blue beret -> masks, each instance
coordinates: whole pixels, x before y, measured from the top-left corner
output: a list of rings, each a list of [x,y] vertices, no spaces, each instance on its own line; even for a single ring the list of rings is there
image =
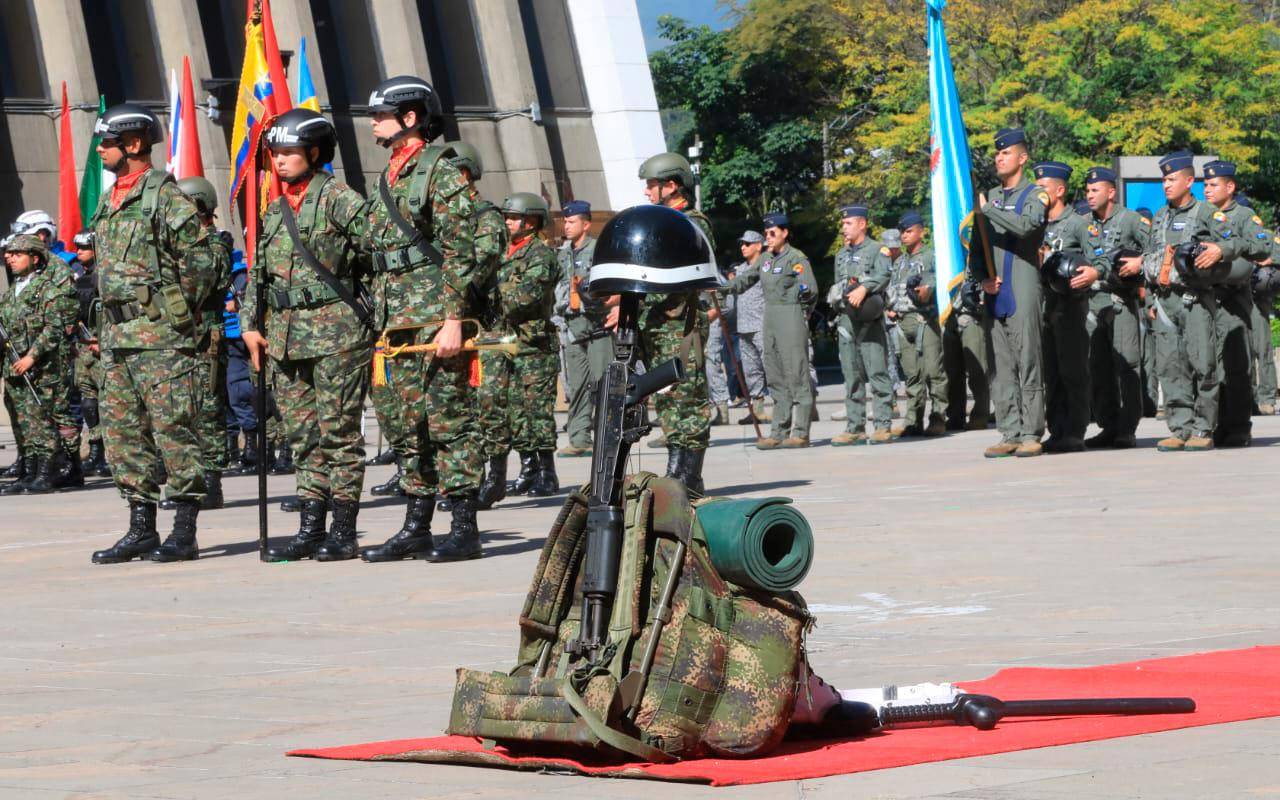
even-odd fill
[[[1236,173],[1236,165],[1232,162],[1217,160],[1208,163],[1204,167],[1204,178],[1221,177],[1235,177]]]
[[[1187,150],[1171,152],[1159,160],[1159,165],[1162,175],[1168,175],[1174,172],[1194,167],[1194,156],[1192,152]]]
[[[1024,130],[1020,128],[1006,128],[1000,130],[994,138],[995,147],[997,151],[1003,150],[1015,144],[1026,144],[1026,139]]]
[[[1033,173],[1037,179],[1044,178],[1051,178],[1063,180],[1069,180],[1073,170],[1070,166],[1062,162],[1052,161],[1047,161],[1036,164],[1033,168]]]
[[[591,207],[588,202],[580,200],[573,200],[564,204],[562,208],[563,215],[567,217],[569,216],[590,215],[591,211]]]
[[[764,215],[763,222],[765,228],[773,227],[784,228],[789,228],[789,219],[786,213],[779,212],[775,212]]]
[[[848,218],[857,217],[866,218],[869,216],[868,209],[865,205],[854,204],[840,207],[840,211],[842,218]]]
[[[1117,183],[1118,176],[1116,172],[1110,168],[1099,166],[1089,168],[1086,179],[1086,184],[1098,182],[1109,182],[1113,184]]]
[[[899,229],[904,230],[917,225],[924,225],[923,217],[917,211],[908,211],[901,216],[898,222]]]

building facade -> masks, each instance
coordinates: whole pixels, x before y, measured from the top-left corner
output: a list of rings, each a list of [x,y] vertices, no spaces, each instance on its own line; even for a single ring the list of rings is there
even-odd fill
[[[547,198],[555,210],[568,199],[588,200],[600,215],[641,202],[638,163],[665,148],[635,0],[271,0],[272,13],[294,100],[296,96],[295,54],[305,36],[308,61],[323,111],[333,117],[340,136],[334,172],[367,196],[388,156],[371,138],[365,106],[371,87],[385,77],[409,73],[429,78],[445,103],[448,138],[460,138],[478,147],[485,165],[481,194],[496,202],[513,191],[531,191]],[[246,0],[3,0],[0,4],[0,225],[4,226],[24,209],[43,208],[56,214],[58,133],[62,81],[67,82],[78,166],[82,168],[100,93],[111,104],[128,100],[148,105],[166,120],[169,73],[189,55],[200,113],[199,134],[205,173],[224,196],[230,183],[229,143],[243,50]],[[230,228],[227,199],[223,196],[221,221]],[[155,149],[157,165],[163,166],[162,148]]]

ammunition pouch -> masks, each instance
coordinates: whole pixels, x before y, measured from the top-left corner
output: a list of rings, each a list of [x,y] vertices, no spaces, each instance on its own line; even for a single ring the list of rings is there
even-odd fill
[[[572,660],[580,623],[579,588],[587,540],[587,499],[580,490],[568,497],[545,542],[519,622],[521,638],[515,668],[505,673],[459,669],[448,733],[492,739],[506,745],[595,753],[658,762],[705,756],[747,757],[768,752],[782,740],[789,724],[804,663],[803,638],[812,621],[802,598],[793,591],[767,592],[730,583],[714,566],[706,535],[680,481],[641,472],[624,486],[624,537],[607,647],[596,664]],[[625,679],[641,667],[646,647],[655,630],[660,631],[654,661],[639,685]],[[661,623],[654,619],[668,580],[676,580],[672,602]],[[633,695],[619,689],[630,682]]]
[[[267,295],[269,308],[274,311],[317,308],[330,305],[341,300],[338,294],[332,289],[322,284],[313,284],[289,289],[268,289]]]
[[[144,310],[142,305],[136,302],[128,302],[124,303],[118,303],[104,304],[102,310],[103,315],[111,324],[120,325],[144,316],[149,316]]]

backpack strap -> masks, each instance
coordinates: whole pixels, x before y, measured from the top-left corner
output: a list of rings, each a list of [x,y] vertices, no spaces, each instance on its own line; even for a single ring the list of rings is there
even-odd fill
[[[401,214],[389,187],[387,171],[383,171],[378,180],[379,196],[390,220],[410,242],[406,247],[386,252],[375,252],[373,256],[375,270],[381,272],[405,272],[419,267],[429,262],[440,268],[444,263],[443,255],[431,242],[430,237]],[[452,148],[428,147],[420,156],[410,177],[410,185],[407,199],[410,210],[410,217],[430,230],[431,226],[429,192],[436,165],[442,157],[454,154]]]

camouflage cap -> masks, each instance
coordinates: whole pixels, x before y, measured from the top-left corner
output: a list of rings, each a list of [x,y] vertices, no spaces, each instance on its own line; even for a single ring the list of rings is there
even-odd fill
[[[5,248],[6,252],[17,252],[28,253],[46,258],[48,257],[48,249],[42,238],[35,234],[15,234],[9,240]]]

